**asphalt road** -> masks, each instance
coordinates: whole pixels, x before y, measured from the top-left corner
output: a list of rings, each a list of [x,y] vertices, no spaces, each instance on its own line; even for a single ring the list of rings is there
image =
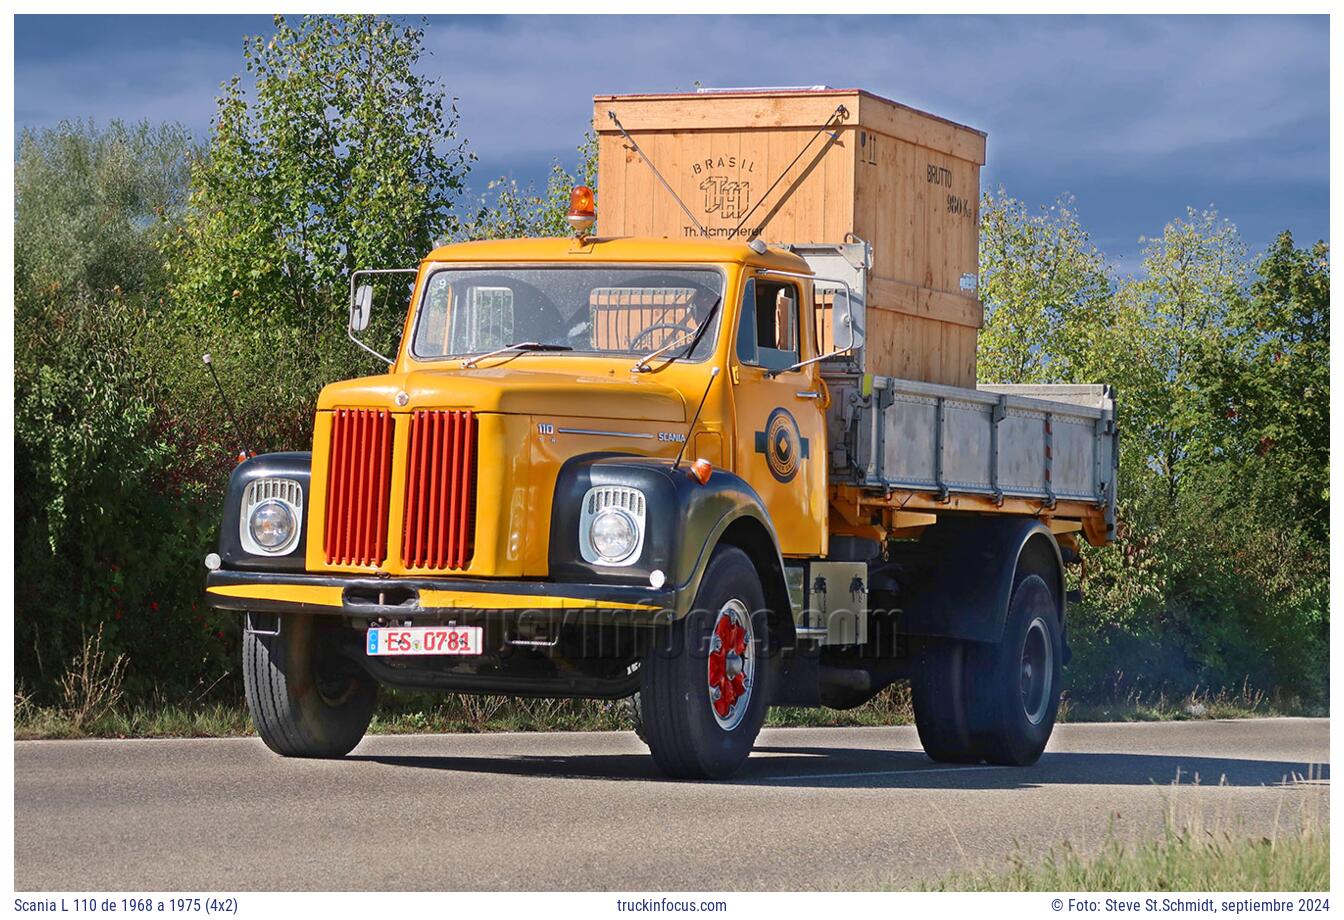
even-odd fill
[[[1328,822],[1328,720],[1280,720],[1060,726],[1041,763],[1029,769],[937,766],[922,754],[913,728],[768,729],[743,774],[728,783],[683,783],[661,779],[635,736],[621,733],[459,735],[370,737],[343,762],[291,761],[274,756],[256,739],[18,742],[15,746],[15,885],[20,891],[355,889],[692,890],[861,889],[902,885],[961,869],[1004,867],[1010,853],[1034,854],[1067,839],[1084,850],[1098,846],[1108,831],[1125,839],[1159,835],[1166,812],[1209,828],[1249,834],[1269,833],[1307,813]]]

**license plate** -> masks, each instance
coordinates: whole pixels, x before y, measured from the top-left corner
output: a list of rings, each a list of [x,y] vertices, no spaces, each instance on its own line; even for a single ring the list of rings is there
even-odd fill
[[[372,656],[459,655],[480,655],[482,651],[482,628],[470,626],[429,626],[425,627],[377,627],[368,629],[366,641],[367,655]]]

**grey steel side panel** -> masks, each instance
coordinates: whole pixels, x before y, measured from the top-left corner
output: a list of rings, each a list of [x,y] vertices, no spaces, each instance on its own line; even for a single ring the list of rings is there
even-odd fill
[[[983,386],[974,390],[885,377],[837,375],[828,378],[833,391],[831,430],[838,450],[831,467],[836,478],[877,489],[906,489],[931,492],[945,498],[958,493],[1041,500],[1048,508],[1058,500],[1093,502],[1113,516],[1117,466],[1114,394],[1108,386]]]

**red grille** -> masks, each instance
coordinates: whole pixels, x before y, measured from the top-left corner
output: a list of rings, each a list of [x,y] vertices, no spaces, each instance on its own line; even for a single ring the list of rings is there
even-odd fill
[[[387,530],[393,433],[393,421],[390,413],[380,410],[336,409],[333,417],[326,496],[324,546],[327,564],[369,566],[381,565],[387,556]]]
[[[475,482],[478,420],[471,411],[423,411],[415,411],[411,417],[408,449],[402,560],[408,568],[443,569],[464,569],[470,564],[474,549],[475,511]]]

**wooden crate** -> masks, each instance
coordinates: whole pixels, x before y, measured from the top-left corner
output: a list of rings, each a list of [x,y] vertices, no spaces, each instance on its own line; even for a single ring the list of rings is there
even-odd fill
[[[985,160],[985,134],[859,90],[822,89],[595,96],[594,125],[599,141],[598,230],[604,236],[698,237],[699,231],[615,127],[608,114],[614,114],[714,239],[763,239],[769,242],[839,243],[851,232],[873,245],[874,259],[869,279],[867,326],[867,368],[871,373],[963,386],[974,386],[976,336],[984,315],[977,297],[979,171]]]

